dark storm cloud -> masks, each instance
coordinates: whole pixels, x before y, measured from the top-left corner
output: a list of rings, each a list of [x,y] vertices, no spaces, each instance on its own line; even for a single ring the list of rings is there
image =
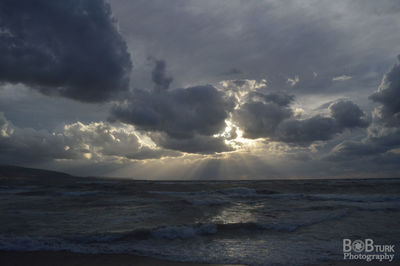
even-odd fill
[[[393,164],[399,161],[398,151],[400,139],[398,95],[400,64],[395,65],[382,82],[380,90],[370,97],[380,107],[374,112],[372,125],[368,126],[364,113],[359,106],[345,99],[353,99],[366,111],[373,108],[367,98],[379,84],[380,78],[391,64],[400,47],[400,38],[395,33],[399,24],[399,0],[314,1],[310,0],[267,1],[249,0],[178,0],[171,2],[160,0],[109,0],[120,23],[117,28],[106,0],[28,1],[3,0],[0,4],[0,83],[11,83],[1,87],[0,105],[10,121],[0,116],[0,162],[47,162],[51,166],[63,164],[73,167],[85,161],[86,172],[102,169],[101,164],[119,168],[125,161],[181,156],[181,152],[210,154],[244,148],[222,156],[238,155],[228,166],[243,165],[243,160],[254,162],[259,154],[283,162],[275,168],[289,174],[305,173],[317,175],[334,167],[339,174],[345,168],[380,170],[380,163]],[[131,126],[99,122],[107,116],[112,104],[110,119],[135,126],[136,134]],[[139,136],[150,137],[159,148],[149,147],[140,142]],[[89,105],[84,102],[104,102],[118,95],[126,97],[100,105]],[[241,144],[237,136],[263,140]],[[260,177],[265,178],[266,161],[259,164]],[[128,49],[135,60],[135,68],[132,72]],[[224,132],[225,120],[229,120],[230,132]],[[134,87],[139,89],[128,90],[128,75]],[[327,161],[315,160],[330,152]],[[17,94],[29,90],[23,101]],[[244,175],[255,168],[254,164],[244,171]],[[37,92],[65,97],[47,97]],[[195,158],[206,158],[198,155],[184,155]],[[219,168],[213,162],[211,169]],[[351,164],[343,164],[350,158]],[[317,141],[317,145],[307,146]]]
[[[152,78],[155,86],[154,90],[145,90],[135,89],[126,101],[118,103],[112,108],[110,121],[120,121],[124,123],[133,125],[140,130],[159,133],[150,135],[155,142],[162,147],[172,149],[189,152],[210,153],[214,144],[214,152],[225,151],[229,149],[219,140],[211,137],[225,129],[225,120],[228,116],[229,112],[233,109],[234,103],[221,92],[211,85],[172,89],[168,90],[169,84],[172,78],[166,78],[165,73],[165,61],[156,61],[155,67],[152,72]]]
[[[398,62],[391,68],[389,72],[385,74],[377,92],[376,92],[370,96],[370,99],[378,103],[382,104],[381,108],[378,110],[380,115],[381,120],[385,125],[390,126],[400,126],[400,54],[398,57]]]
[[[368,122],[362,118],[366,115],[364,113],[357,105],[350,101],[346,100],[342,100],[337,102],[330,105],[329,108],[331,112],[332,116],[336,121],[340,127],[345,128],[350,128],[359,127],[363,128],[368,126]]]
[[[156,92],[151,92],[143,90],[135,90],[131,98],[127,103],[118,104],[113,108],[111,120],[119,120],[125,123],[134,125],[139,129],[147,131],[154,131],[165,132],[170,136],[176,138],[190,138],[197,134],[210,136],[217,133],[225,127],[225,120],[228,116],[228,111],[232,108],[232,104],[229,100],[225,99],[221,93],[211,86],[197,86],[195,87],[175,89],[166,91]]]
[[[211,86],[197,86],[183,89],[176,89],[165,91],[155,91],[135,90],[131,98],[125,103],[117,104],[112,111],[111,120],[118,120],[125,123],[134,125],[138,129],[146,131],[167,133],[164,138],[154,138],[155,142],[163,147],[185,151],[189,150],[203,152],[201,145],[207,145],[207,150],[211,149],[211,145],[214,140],[206,140],[206,137],[210,137],[218,133],[225,128],[225,120],[228,116],[229,111],[233,108],[233,103],[221,93]],[[221,151],[220,145],[215,141],[215,151]],[[184,140],[184,143],[177,144],[178,140]],[[195,141],[201,141],[196,145]],[[192,148],[188,147],[192,144]]]
[[[249,138],[268,138],[273,140],[296,144],[307,145],[315,141],[326,141],[332,139],[338,133],[342,133],[345,129],[358,128],[364,128],[368,126],[368,122],[364,118],[365,114],[357,105],[350,101],[346,100],[340,100],[330,104],[329,109],[331,116],[325,117],[318,115],[306,119],[298,120],[293,117],[294,112],[289,106],[294,100],[293,96],[283,93],[278,93],[274,92],[267,94],[255,92],[249,94],[249,101],[241,106],[233,113],[233,118],[243,131],[243,136]]]
[[[366,137],[360,141],[348,141],[346,140],[335,146],[332,150],[327,156],[327,160],[334,160],[339,161],[352,159],[355,160],[365,157],[377,158],[389,158],[384,154],[390,153],[394,150],[400,147],[400,128],[387,128],[377,124],[372,124],[368,129],[368,133]],[[390,156],[396,156],[396,153],[394,153]]]
[[[346,100],[340,100],[328,106],[331,114],[331,117],[325,117],[318,115],[307,119],[297,120],[292,119],[284,121],[279,125],[275,138],[276,139],[284,142],[296,144],[307,145],[315,141],[327,141],[333,138],[336,134],[341,133],[346,129],[359,128],[364,128],[368,126],[368,123],[365,119],[365,114],[357,105],[350,101]]]
[[[246,103],[239,108],[233,115],[233,119],[237,122],[239,126],[244,132],[243,136],[247,138],[252,138],[252,139],[264,137],[273,136],[277,127],[283,120],[288,118],[292,116],[292,110],[289,108],[278,105],[278,104],[269,102],[265,103],[256,101]]]
[[[296,144],[304,144],[306,145],[311,143],[314,141],[326,141],[330,139],[337,133],[341,132],[343,128],[338,126],[338,125],[334,119],[330,117],[315,116],[309,119],[299,120],[287,120],[280,124],[276,134],[273,138],[284,142]]]
[[[166,65],[165,61],[161,60],[156,60],[155,62],[155,66],[152,72],[152,80],[155,84],[155,88],[157,91],[166,90],[169,88],[170,84],[173,80],[173,78],[171,77],[167,77],[166,74]]]
[[[86,102],[94,102],[105,101],[119,92],[127,89],[131,67],[130,57],[125,43],[117,29],[108,4],[101,0],[96,1],[86,0],[50,1],[43,0],[37,1],[22,0],[21,1],[5,0],[0,2],[0,72],[0,82],[23,83],[49,95],[58,95]]]
[[[381,105],[375,110],[373,120],[367,131],[367,136],[360,141],[344,141],[333,148],[327,158],[334,160],[356,159],[367,156],[375,158],[377,160],[387,160],[384,158],[393,158],[397,154],[390,152],[400,147],[400,74],[400,64],[397,63],[385,74],[380,85],[378,90],[370,96],[371,100]],[[343,117],[350,117],[343,107]]]

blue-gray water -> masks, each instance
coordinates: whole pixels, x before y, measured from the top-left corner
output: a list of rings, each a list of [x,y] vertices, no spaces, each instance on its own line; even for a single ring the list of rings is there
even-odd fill
[[[194,182],[162,182],[65,178],[58,180],[34,178],[1,178],[0,183],[0,250],[66,250],[89,253],[130,253],[174,260],[216,263],[240,263],[252,265],[302,265],[343,259],[342,238],[359,239],[372,238],[377,243],[398,245],[400,237],[400,179],[350,180],[248,181]]]

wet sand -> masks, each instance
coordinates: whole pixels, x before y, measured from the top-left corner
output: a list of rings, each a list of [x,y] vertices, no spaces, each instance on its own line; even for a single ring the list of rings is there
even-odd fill
[[[245,265],[222,264],[205,264],[199,263],[177,262],[158,259],[149,257],[124,254],[91,254],[75,253],[67,251],[33,251],[29,252],[21,251],[0,251],[0,265],[3,266],[65,266],[151,266],[218,266],[243,266]],[[364,261],[339,261],[335,262],[327,262],[319,264],[314,264],[309,266],[353,266],[366,265],[371,266],[392,265],[391,266],[400,265],[400,261],[384,262],[371,262],[367,263]]]
[[[395,260],[391,262],[385,262],[373,261],[369,262],[363,261],[345,261],[329,262],[313,265],[316,266],[358,266],[362,265],[375,266],[391,265],[393,266],[400,265],[400,262]]]
[[[16,251],[0,251],[0,266],[55,266],[53,265],[61,266],[150,266],[148,265],[155,266],[203,266],[207,265],[214,266],[234,266],[229,264],[211,264],[191,263],[167,261],[148,257],[125,254],[88,254],[76,253],[65,251],[34,251],[30,252]]]

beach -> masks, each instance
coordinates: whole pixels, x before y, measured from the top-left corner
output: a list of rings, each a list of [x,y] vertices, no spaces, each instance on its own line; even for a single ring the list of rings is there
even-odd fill
[[[363,260],[343,261],[343,239],[372,239],[377,244],[389,244],[397,246],[400,235],[400,211],[400,179],[292,180],[236,181],[149,181],[97,178],[84,178],[37,174],[32,173],[28,176],[0,177],[0,265],[204,265],[250,265],[254,266],[275,265],[349,265],[367,263]],[[400,259],[395,252],[393,266]],[[367,264],[374,265],[375,260]]]
[[[207,265],[212,266],[239,266],[241,265],[218,264],[207,264],[183,262],[177,262],[162,260],[144,256],[139,256],[124,254],[90,254],[76,253],[65,251],[35,251],[31,252],[11,251],[0,251],[0,264],[4,266],[55,266],[53,265],[62,266],[130,266],[146,266],[150,265],[155,266],[203,266]]]
[[[205,264],[201,263],[179,262],[170,261],[166,260],[162,260],[144,256],[139,256],[124,254],[88,254],[76,253],[65,251],[36,251],[32,252],[10,251],[0,251],[0,264],[6,266],[52,266],[56,265],[61,266],[151,266],[231,266],[244,266],[244,264]],[[362,265],[363,262],[352,262],[338,261],[336,262],[329,262],[318,264],[313,264],[309,266],[353,266]],[[399,265],[399,263],[394,262],[390,263],[380,262],[369,262],[368,266],[393,265]]]

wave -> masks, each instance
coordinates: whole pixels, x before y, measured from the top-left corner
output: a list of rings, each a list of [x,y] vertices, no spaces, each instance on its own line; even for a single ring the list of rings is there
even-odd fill
[[[2,193],[13,194],[17,194],[21,193],[30,192],[35,189],[39,187],[35,186],[23,186],[19,187],[5,186],[0,186],[0,192]]]
[[[342,211],[340,212],[330,213],[312,216],[302,219],[283,222],[269,223],[250,222],[228,223],[202,223],[178,225],[171,225],[152,228],[145,228],[137,229],[127,232],[112,233],[107,235],[103,235],[99,237],[84,239],[96,242],[109,241],[129,241],[133,239],[142,239],[142,240],[151,238],[162,239],[167,239],[171,240],[176,239],[187,239],[202,236],[213,235],[222,232],[244,230],[252,231],[257,230],[268,230],[280,232],[292,232],[302,227],[309,226],[325,222],[342,218],[348,215],[349,211]]]
[[[185,239],[192,238],[198,236],[205,235],[209,235],[217,233],[217,226],[214,224],[200,224],[202,225],[190,226],[191,225],[187,226],[186,225],[180,226],[169,226],[157,229],[153,231],[151,235],[156,238],[173,239],[179,238],[180,239]]]
[[[233,187],[235,188],[222,189],[217,191],[217,192],[230,196],[237,196],[241,197],[256,196],[258,195],[256,190],[254,189],[249,188],[245,187]]]
[[[70,235],[66,236],[54,237],[38,236],[34,237],[24,236],[0,236],[0,250],[69,250],[74,251],[75,248],[79,248],[81,252],[98,252],[102,253],[113,252],[110,248],[125,246],[142,241],[153,240],[187,240],[199,237],[214,235],[218,233],[227,233],[234,238],[239,231],[244,234],[259,231],[292,232],[302,227],[309,226],[328,221],[339,219],[347,215],[347,212],[341,212],[317,216],[307,219],[295,221],[270,223],[247,222],[231,223],[205,223],[163,226],[154,228],[141,228],[130,231],[101,233],[95,234]]]
[[[381,202],[400,201],[400,196],[396,195],[361,195],[339,194],[316,194],[314,195],[306,195],[306,198],[310,200],[323,201],[338,201],[359,202]]]
[[[287,232],[292,232],[302,227],[309,226],[328,221],[339,219],[348,215],[348,212],[337,212],[311,216],[304,219],[271,223],[248,222],[230,223],[202,223],[178,225],[169,225],[152,228],[140,228],[129,231],[115,232],[109,232],[94,234],[90,234],[70,235],[57,238],[41,237],[32,237],[0,236],[0,250],[30,250],[45,249],[51,248],[50,250],[61,248],[71,244],[88,245],[110,244],[111,243],[116,244],[136,242],[142,240],[156,239],[173,240],[178,239],[185,240],[205,236],[214,235],[220,232],[235,236],[238,231],[246,232],[264,231]],[[46,246],[38,244],[43,242]]]
[[[262,223],[254,222],[232,223],[218,223],[173,225],[154,228],[144,228],[121,232],[111,232],[100,234],[88,234],[51,237],[17,236],[0,236],[0,250],[13,250],[26,251],[49,250],[54,251],[65,250],[82,253],[101,254],[106,254],[110,253],[123,254],[127,253],[180,261],[192,261],[206,263],[224,263],[254,265],[275,265],[287,265],[289,261],[284,257],[280,256],[281,252],[276,253],[281,248],[288,251],[287,253],[291,255],[290,264],[297,259],[305,252],[296,243],[290,249],[290,240],[285,243],[275,240],[272,245],[270,238],[292,239],[279,235],[273,236],[269,231],[280,233],[290,233],[304,226],[308,226],[330,220],[337,219],[346,215],[345,213],[332,213],[306,220],[277,223]],[[263,237],[252,242],[255,235]],[[227,250],[234,250],[236,254],[223,252]],[[319,245],[315,250],[320,253]],[[267,256],[265,250],[275,253],[269,253]],[[297,238],[297,232],[292,236]],[[264,231],[265,235],[261,235]]]
[[[220,198],[209,198],[201,199],[195,198],[193,199],[186,199],[185,202],[195,206],[211,206],[229,204],[230,202],[230,201]]]
[[[288,200],[298,200],[321,201],[330,201],[353,202],[364,202],[368,203],[375,202],[383,202],[400,201],[400,196],[396,195],[369,195],[347,194],[299,194],[295,193],[291,194],[285,194],[284,193],[280,194],[264,195],[267,197],[275,199]]]
[[[278,192],[267,190],[257,190],[252,188],[242,187],[232,187],[234,188],[229,188],[216,190],[204,191],[183,192],[177,191],[149,191],[149,193],[156,194],[171,196],[178,197],[203,196],[220,195],[228,197],[241,197],[248,198],[255,197],[268,197],[273,194],[278,194]]]
[[[60,196],[75,197],[82,196],[95,195],[100,193],[104,193],[104,191],[95,190],[89,191],[54,191],[39,189],[39,187],[37,186],[12,187],[7,186],[0,186],[0,193],[14,194],[24,196],[34,196],[55,195]]]
[[[319,194],[297,193],[280,193],[275,191],[265,190],[260,190],[244,187],[235,187],[233,188],[229,188],[217,190],[207,191],[184,192],[170,191],[150,191],[150,193],[158,194],[182,198],[190,204],[199,206],[204,205],[208,206],[225,204],[230,202],[229,199],[234,198],[238,198],[249,199],[254,198],[288,200],[325,201],[348,202],[368,203],[379,202],[395,202],[400,201],[400,195],[388,195],[374,194],[370,195],[350,194],[338,194],[334,193],[330,194]]]
[[[190,192],[184,191],[186,192],[172,191],[148,191],[148,193],[155,194],[171,196],[178,197],[192,196],[207,195],[211,193],[207,191],[198,191]]]
[[[69,197],[73,197],[86,196],[94,195],[105,192],[103,191],[66,191],[62,192],[57,192],[57,195]]]
[[[346,211],[335,213],[329,213],[325,215],[317,216],[312,216],[305,219],[299,220],[278,222],[274,223],[260,223],[250,222],[244,223],[220,224],[217,226],[218,230],[230,230],[234,229],[235,230],[239,229],[258,230],[268,230],[282,232],[292,232],[302,227],[310,226],[321,223],[333,220],[337,220],[347,216],[349,213]]]

